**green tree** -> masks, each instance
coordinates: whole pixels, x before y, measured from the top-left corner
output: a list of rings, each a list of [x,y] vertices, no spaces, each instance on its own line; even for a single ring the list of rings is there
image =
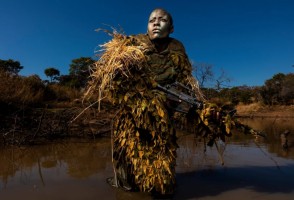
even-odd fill
[[[212,88],[203,88],[201,89],[203,94],[204,94],[205,98],[209,100],[214,98],[218,98],[219,97],[219,93],[216,89]]]
[[[80,57],[82,58],[73,59],[71,64],[70,65],[69,74],[72,79],[71,82],[74,87],[79,88],[85,87],[88,81],[88,79],[90,75],[90,69],[91,65],[96,61],[91,58],[92,57]]]
[[[239,101],[245,104],[249,104],[252,103],[255,96],[254,95],[255,88],[254,87],[250,87],[245,85],[241,86],[239,86],[238,89],[238,97]]]
[[[279,74],[275,74],[272,78],[265,81],[265,85],[261,88],[261,92],[260,92],[264,103],[268,105],[280,104],[282,101],[281,97],[281,93],[283,85],[283,82],[286,75],[282,73],[277,73]]]
[[[73,88],[78,88],[77,86],[81,85],[78,82],[78,80],[76,76],[70,75],[62,75],[58,77],[59,84],[65,86]]]
[[[288,73],[284,78],[281,91],[280,92],[281,97],[285,105],[286,104],[294,104],[294,74],[292,73]]]
[[[0,58],[0,70],[1,70],[5,72],[7,72],[14,75],[18,75],[19,71],[24,68],[23,67],[23,65],[22,67],[19,61],[15,61],[11,59],[5,60],[1,60]]]
[[[50,82],[54,81],[52,80],[57,80],[57,78],[60,74],[60,71],[58,69],[51,67],[50,67],[46,69],[45,68],[44,72],[47,77],[50,77]]]

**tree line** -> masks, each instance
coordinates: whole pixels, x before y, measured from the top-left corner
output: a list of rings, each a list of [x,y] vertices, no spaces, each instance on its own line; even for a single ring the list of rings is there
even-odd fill
[[[0,60],[0,103],[11,104],[18,104],[27,105],[25,104],[41,105],[45,102],[51,101],[60,102],[70,102],[82,96],[82,91],[86,86],[90,76],[91,71],[91,67],[95,60],[90,57],[81,57],[73,60],[69,66],[69,73],[65,75],[61,75],[59,70],[55,67],[49,67],[44,70],[44,73],[50,80],[43,80],[37,75],[33,75],[25,77],[18,74],[24,68],[20,62],[11,59],[5,60]],[[194,69],[193,74],[198,80],[204,94],[208,100],[216,99],[222,102],[228,102],[236,105],[239,103],[248,104],[256,102],[260,102],[266,105],[290,105],[294,104],[294,74],[290,73],[286,74],[280,73],[274,75],[270,79],[266,80],[262,86],[244,86],[228,87],[230,80],[223,70],[218,77],[214,77],[211,64],[193,64]],[[204,87],[209,83],[211,87]]]
[[[226,74],[224,70],[222,70],[219,76],[215,78],[213,71],[213,66],[209,64],[203,63],[192,63],[193,67],[193,74],[197,79],[201,88],[208,100],[217,99],[222,102],[228,102],[237,105],[238,103],[249,104],[257,102],[270,106],[275,105],[294,105],[294,74],[292,73],[285,74],[281,73],[274,74],[270,79],[266,80],[262,86],[245,86],[247,85],[231,87],[229,86],[230,78]],[[205,87],[205,85],[209,85],[212,87]]]

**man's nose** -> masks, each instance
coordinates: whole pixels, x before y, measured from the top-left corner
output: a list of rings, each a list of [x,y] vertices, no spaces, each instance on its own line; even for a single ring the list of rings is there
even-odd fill
[[[157,19],[155,20],[153,25],[156,26],[160,25],[159,20],[160,19]]]

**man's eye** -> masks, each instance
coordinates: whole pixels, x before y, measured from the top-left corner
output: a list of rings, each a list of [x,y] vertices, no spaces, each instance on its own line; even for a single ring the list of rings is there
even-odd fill
[[[151,23],[152,23],[156,20],[154,19],[148,21]]]

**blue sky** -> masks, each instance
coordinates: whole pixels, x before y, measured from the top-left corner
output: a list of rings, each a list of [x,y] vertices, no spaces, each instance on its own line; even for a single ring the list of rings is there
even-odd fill
[[[98,45],[112,39],[103,32],[94,32],[98,28],[121,27],[126,34],[146,33],[147,22],[150,12],[155,8],[163,8],[169,11],[174,19],[175,32],[171,36],[181,41],[184,45],[189,58],[194,62],[212,64],[216,77],[223,69],[231,81],[228,85],[235,86],[243,85],[254,86],[263,85],[265,80],[270,79],[275,73],[293,73],[294,57],[294,0],[289,0],[0,0],[0,60],[13,59],[19,61],[25,68],[19,73],[26,76],[36,74],[45,79],[44,70],[49,67],[54,67],[60,70],[61,74],[68,74],[69,66],[72,60],[81,57],[93,57]]]

